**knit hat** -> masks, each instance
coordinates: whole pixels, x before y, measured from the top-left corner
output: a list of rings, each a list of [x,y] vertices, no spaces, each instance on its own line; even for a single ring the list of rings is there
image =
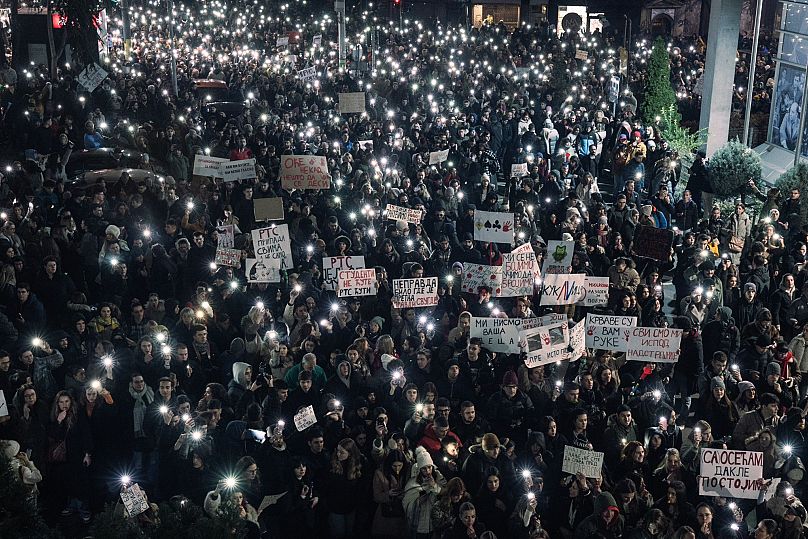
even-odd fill
[[[628,388],[633,387],[636,381],[634,376],[629,373],[627,373],[621,376],[619,388]]]
[[[383,327],[384,323],[385,323],[385,319],[379,316],[377,316],[372,318],[370,322],[376,324],[380,327],[379,328]]]
[[[773,375],[781,376],[781,367],[779,363],[775,362],[771,362],[767,366],[765,372],[766,376]]]
[[[2,440],[0,443],[0,448],[8,459],[12,459],[18,455],[20,451],[20,445],[18,441],[12,440]]]
[[[715,389],[719,388],[723,390],[726,390],[726,388],[724,380],[720,377],[716,376],[711,379],[711,390],[715,390]]]
[[[741,395],[746,391],[751,389],[755,389],[755,387],[753,383],[749,381],[742,381],[738,383],[738,387],[739,393]]]
[[[744,291],[748,290],[752,290],[753,292],[757,292],[757,289],[755,284],[750,282],[751,283],[746,283],[744,286]]]
[[[652,205],[642,205],[641,208],[641,213],[646,216],[651,216],[652,210],[653,209]]]
[[[426,466],[434,466],[434,462],[429,454],[426,449],[420,446],[415,449],[416,463],[418,469],[422,468]]]
[[[111,224],[110,226],[109,224],[105,230],[105,234],[110,234],[114,236],[114,238],[118,239],[121,233],[121,231],[119,227]]]
[[[495,448],[500,446],[500,441],[496,434],[492,433],[486,433],[483,437],[481,444],[484,449],[490,449]]]
[[[718,313],[721,315],[721,319],[725,321],[730,320],[732,317],[732,311],[729,307],[725,306],[723,306],[718,309]]]
[[[516,373],[511,370],[507,370],[503,377],[502,384],[504,386],[518,386],[518,379]]]

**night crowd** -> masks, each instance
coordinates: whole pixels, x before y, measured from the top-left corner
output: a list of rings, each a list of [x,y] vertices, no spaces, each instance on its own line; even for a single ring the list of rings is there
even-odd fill
[[[353,45],[365,24],[356,12],[347,71],[338,71],[334,18],[318,18],[303,4],[217,11],[214,3],[178,4],[177,68],[179,95],[172,96],[165,27],[148,17],[148,6],[132,6],[132,52],[126,61],[120,41],[100,65],[110,73],[92,93],[77,86],[82,65],[60,65],[56,79],[44,67],[0,68],[5,132],[18,155],[0,179],[0,383],[9,413],[0,415],[0,449],[44,514],[88,523],[136,482],[151,503],[136,519],[146,528],[160,519],[156,502],[193,503],[215,518],[225,505],[235,506],[249,537],[499,538],[796,539],[804,537],[805,416],[808,411],[808,228],[801,223],[801,193],[747,192],[764,203],[755,215],[740,201],[726,214],[712,205],[705,154],[696,154],[688,173],[657,127],[640,121],[648,46],[632,48],[617,100],[608,101],[609,79],[618,74],[622,35],[557,33],[546,23],[509,31],[502,23],[475,29],[389,25],[376,49]],[[591,349],[569,361],[527,368],[520,354],[491,353],[469,334],[473,317],[535,318],[552,312],[566,314],[571,327],[589,312],[637,317],[638,326],[684,329],[677,363],[626,362],[621,353]],[[541,285],[531,297],[499,298],[487,286],[461,293],[464,264],[502,265],[502,255],[527,241],[542,264],[550,239],[575,242],[570,272],[610,278],[607,305],[540,307]],[[699,453],[709,447],[763,452],[764,479],[780,483],[760,500],[698,496]],[[248,284],[244,261],[253,257],[256,200],[279,197],[282,201],[293,253],[275,282]],[[339,298],[324,286],[323,258],[362,255],[379,283],[376,296]],[[326,155],[332,188],[289,192],[279,182],[280,155]],[[694,38],[672,42],[673,86],[688,102],[704,61],[704,43]],[[256,179],[231,182],[192,175],[196,155],[256,160]],[[391,304],[393,279],[438,276],[437,306],[397,309]],[[516,222],[513,245],[474,241],[474,211],[512,211]],[[121,168],[97,183],[71,177],[71,161],[108,147]],[[675,238],[667,260],[647,259],[633,237],[641,226],[671,229]],[[566,446],[605,453],[599,477],[561,472]],[[238,113],[210,108],[194,79],[224,80]],[[217,242],[230,224],[241,258],[234,267],[215,264]],[[338,114],[337,93],[367,91],[366,114]],[[419,224],[386,220],[386,204],[424,210]],[[317,421],[300,431],[293,418],[310,405]],[[301,81],[296,71],[316,66],[317,81]],[[429,166],[428,153],[446,149],[449,159]],[[527,175],[510,178],[512,164],[527,163]],[[276,37],[290,35],[290,44],[279,52]],[[312,36],[322,33],[322,47],[312,47]]]

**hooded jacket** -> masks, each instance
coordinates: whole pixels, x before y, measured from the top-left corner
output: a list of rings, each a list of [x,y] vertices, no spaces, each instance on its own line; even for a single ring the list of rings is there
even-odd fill
[[[593,514],[584,519],[578,527],[575,533],[575,539],[589,539],[592,537],[601,537],[607,539],[616,539],[622,536],[625,525],[625,520],[623,515],[618,514],[608,525],[603,519],[601,514],[610,507],[617,508],[617,504],[611,493],[607,492],[601,492],[596,498],[594,502],[594,509]]]
[[[247,389],[246,370],[251,366],[247,363],[241,361],[233,363],[232,370],[233,379],[229,382],[228,389],[228,396],[231,403],[238,403]]]

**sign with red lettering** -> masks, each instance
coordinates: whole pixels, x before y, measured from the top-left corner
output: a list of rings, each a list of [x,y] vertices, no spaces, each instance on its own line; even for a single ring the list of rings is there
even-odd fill
[[[376,296],[377,293],[377,284],[375,268],[369,268],[367,269],[341,270],[338,274],[337,297]]]
[[[393,279],[393,292],[392,303],[394,308],[426,307],[438,305],[438,297],[437,293],[438,281],[438,277],[421,277],[423,278],[401,279]]]
[[[294,189],[303,190],[321,190],[330,188],[330,175],[328,171],[327,157],[310,155],[283,155],[281,159],[280,177],[283,189],[290,190]]]
[[[646,327],[634,327],[627,331],[627,343],[626,360],[659,363],[674,363],[678,361],[680,346],[683,330],[679,329]]]
[[[700,468],[699,479],[699,495],[710,496],[719,496],[727,498],[757,499],[761,491],[765,491],[766,487],[763,481],[763,452],[715,449],[703,447],[699,453]]]

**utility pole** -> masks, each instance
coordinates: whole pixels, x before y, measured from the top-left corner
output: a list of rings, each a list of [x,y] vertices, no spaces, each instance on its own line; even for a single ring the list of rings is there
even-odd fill
[[[124,55],[127,61],[131,53],[131,30],[129,14],[127,4],[127,0],[120,0],[120,6],[122,18],[122,32],[124,44]]]
[[[338,26],[338,48],[339,70],[346,70],[346,15],[345,0],[336,0],[334,4]]]
[[[169,35],[170,51],[170,64],[172,83],[173,94],[178,98],[178,92],[177,71],[175,50],[174,41],[174,29],[173,0],[167,0],[168,12]]]
[[[751,115],[751,111],[758,50],[760,29],[762,14],[763,0],[756,0],[756,13],[749,70],[749,77],[746,94],[746,103],[744,121],[743,142],[745,146],[750,146],[751,143],[749,135]]]

